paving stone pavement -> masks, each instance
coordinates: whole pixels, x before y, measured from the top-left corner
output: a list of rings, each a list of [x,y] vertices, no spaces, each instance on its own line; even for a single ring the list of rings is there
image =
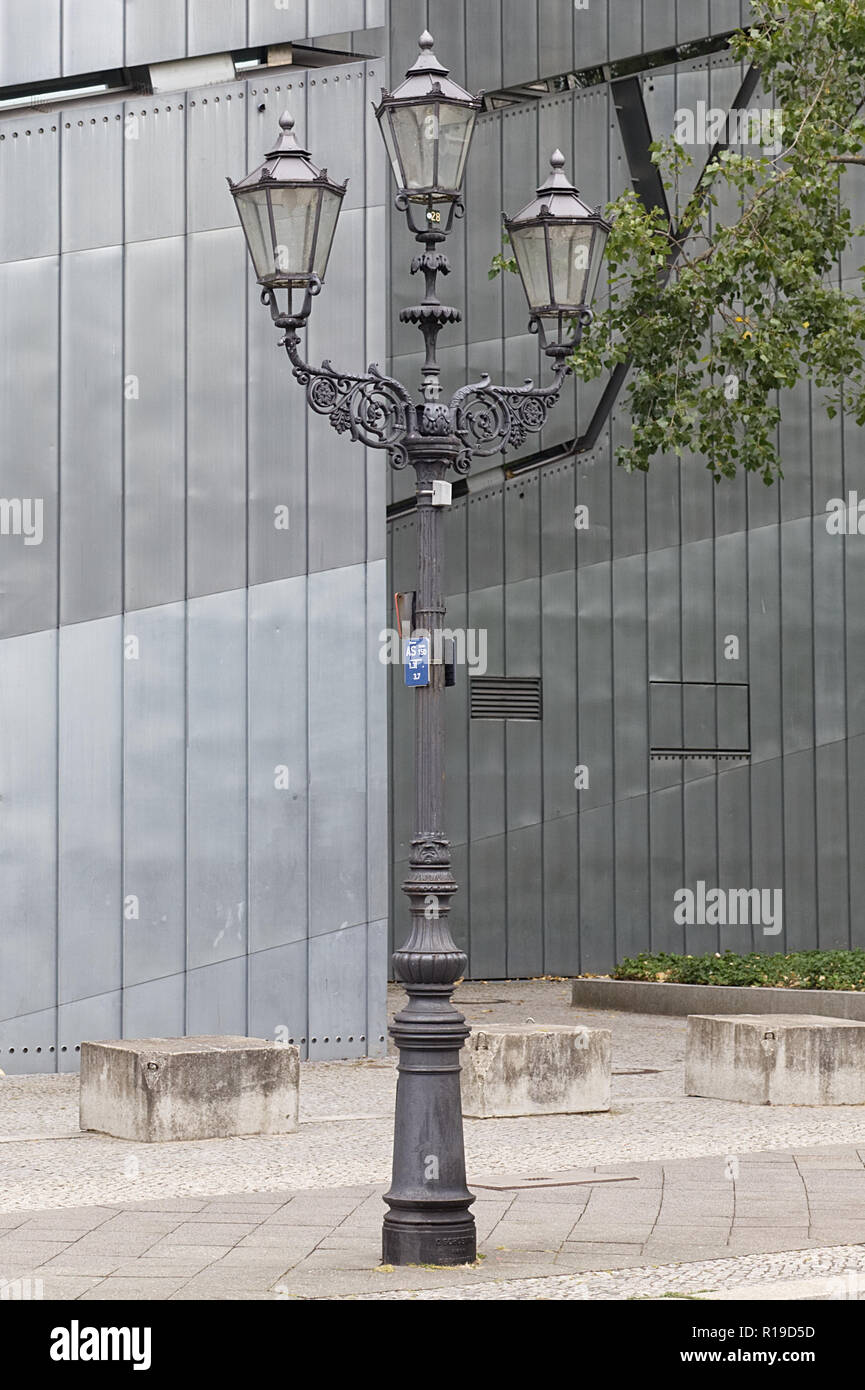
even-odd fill
[[[677,1282],[665,1267],[686,1263],[689,1288],[706,1288],[694,1266],[721,1265],[737,1266],[735,1257],[822,1250],[842,1243],[840,1270],[865,1268],[865,1209],[865,1163],[862,1149],[840,1148],[741,1156],[734,1166],[719,1156],[649,1164],[609,1165],[547,1176],[543,1184],[489,1174],[475,1182],[480,1259],[477,1269],[393,1269],[380,1267],[381,1189],[364,1187],[158,1199],[147,1203],[9,1212],[0,1215],[0,1278],[43,1280],[43,1297],[63,1299],[327,1298],[347,1294],[381,1296],[441,1289],[437,1296],[485,1296],[477,1289],[485,1283],[537,1281],[551,1289],[550,1277],[632,1269],[646,1282],[646,1266],[657,1266],[650,1287]],[[588,1297],[584,1278],[554,1295],[532,1286],[527,1297]],[[621,1288],[602,1282],[598,1296],[623,1296]],[[740,1270],[722,1271],[721,1284],[743,1279]]]
[[[475,1269],[380,1270],[379,1241],[391,1140],[395,1060],[303,1064],[300,1131],[295,1135],[146,1146],[77,1131],[77,1077],[13,1077],[0,1080],[0,1278],[40,1280],[42,1296],[57,1299],[568,1298],[658,1297],[773,1284],[800,1290],[791,1297],[856,1297],[865,1269],[865,1107],[755,1107],[683,1096],[684,1021],[572,1010],[564,980],[463,985],[460,995],[470,1022],[566,1022],[612,1027],[615,1098],[610,1114],[466,1122],[467,1157],[483,1258]]]

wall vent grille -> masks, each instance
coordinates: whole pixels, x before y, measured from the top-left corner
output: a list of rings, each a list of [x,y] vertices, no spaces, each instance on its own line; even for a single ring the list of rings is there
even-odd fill
[[[540,678],[507,677],[475,677],[470,680],[470,711],[472,719],[542,720],[542,683]]]

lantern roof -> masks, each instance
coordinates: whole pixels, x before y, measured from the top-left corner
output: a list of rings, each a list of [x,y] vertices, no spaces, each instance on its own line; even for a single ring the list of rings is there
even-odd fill
[[[268,152],[264,163],[237,183],[229,182],[233,192],[243,192],[274,184],[322,184],[336,191],[345,191],[348,180],[339,185],[329,178],[326,168],[320,169],[313,163],[309,151],[301,147],[294,132],[295,120],[286,110],[279,118],[280,134],[274,147]]]
[[[407,70],[405,79],[390,94],[382,88],[382,98],[379,110],[386,104],[397,103],[419,103],[435,99],[470,105],[480,110],[482,101],[449,77],[449,70],[439,60],[433,51],[434,41],[432,35],[426,29],[419,39],[420,53],[414,64]]]
[[[545,183],[538,187],[535,198],[519,213],[508,221],[512,224],[521,224],[548,218],[570,220],[600,219],[600,208],[592,208],[583,201],[575,187],[564,172],[565,160],[561,151],[556,149],[551,157],[551,171]]]

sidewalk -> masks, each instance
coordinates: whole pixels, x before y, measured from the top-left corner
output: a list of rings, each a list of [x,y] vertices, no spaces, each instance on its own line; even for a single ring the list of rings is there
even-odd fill
[[[463,985],[459,995],[471,1022],[571,1022],[613,1028],[614,1099],[611,1114],[465,1122],[467,1157],[482,1258],[471,1270],[380,1268],[381,1194],[388,1181],[395,1071],[393,1061],[303,1065],[300,1130],[295,1135],[148,1146],[77,1132],[77,1077],[17,1077],[0,1081],[0,1278],[41,1280],[45,1299],[329,1298],[605,1298],[693,1296],[771,1281],[798,1297],[858,1297],[865,1280],[865,1108],[749,1107],[682,1095],[683,1020],[578,1012],[569,1008],[567,982],[545,981]]]
[[[480,1259],[477,1269],[397,1269],[380,1266],[381,1188],[343,1188],[166,1199],[120,1207],[97,1206],[0,1215],[0,1267],[5,1278],[41,1278],[44,1297],[68,1299],[325,1298],[342,1295],[390,1296],[395,1292],[440,1289],[457,1295],[490,1281],[517,1281],[531,1296],[548,1296],[541,1287],[549,1277],[660,1266],[732,1264],[739,1284],[767,1272],[756,1261],[744,1271],[735,1257],[816,1250],[865,1240],[865,1164],[859,1151],[853,1148],[750,1155],[738,1160],[736,1177],[724,1158],[606,1167],[550,1176],[543,1186],[517,1187],[520,1178],[475,1180]],[[829,1271],[865,1270],[865,1248],[836,1252]],[[682,1286],[681,1270],[654,1269],[650,1287],[660,1294]],[[700,1269],[703,1290],[729,1281],[728,1270]],[[816,1268],[798,1258],[780,1267],[797,1272]],[[572,1296],[590,1296],[582,1279],[572,1281]],[[630,1284],[608,1285],[607,1296]],[[694,1286],[694,1268],[685,1283]]]

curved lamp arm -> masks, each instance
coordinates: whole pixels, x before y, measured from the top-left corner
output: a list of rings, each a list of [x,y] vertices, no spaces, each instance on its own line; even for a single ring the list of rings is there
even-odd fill
[[[299,353],[300,337],[292,325],[282,340],[291,363],[294,377],[306,390],[307,402],[314,412],[327,418],[337,433],[349,432],[352,438],[371,448],[388,450],[393,468],[404,468],[409,460],[404,445],[405,437],[417,432],[417,409],[408,392],[400,382],[383,374],[375,363],[370,365],[366,374],[359,376],[337,372],[326,358],[318,369],[308,364]]]
[[[522,388],[494,386],[486,373],[479,382],[469,384],[454,394],[449,407],[455,433],[464,447],[455,466],[460,473],[470,471],[472,456],[485,456],[519,447],[529,433],[539,432],[545,425],[549,412],[558,402],[564,382],[572,370],[561,356],[556,361],[553,382],[547,387],[536,388],[530,379]]]

